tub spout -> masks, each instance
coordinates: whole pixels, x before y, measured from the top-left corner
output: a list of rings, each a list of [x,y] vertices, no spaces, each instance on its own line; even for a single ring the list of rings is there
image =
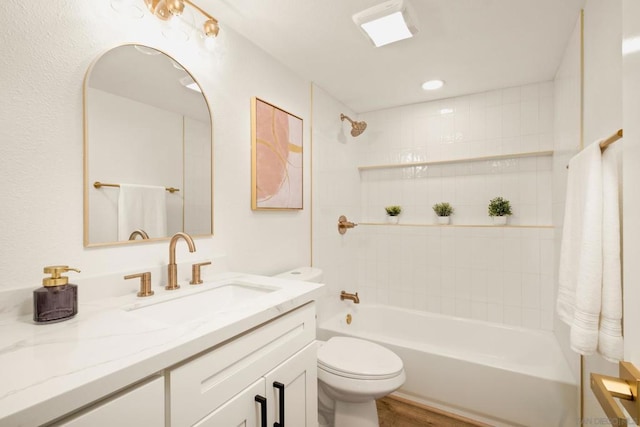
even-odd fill
[[[341,290],[340,298],[341,300],[345,300],[345,299],[353,301],[355,304],[359,304],[360,302],[360,300],[357,291],[355,294],[349,293],[348,293],[343,290],[342,292]]]

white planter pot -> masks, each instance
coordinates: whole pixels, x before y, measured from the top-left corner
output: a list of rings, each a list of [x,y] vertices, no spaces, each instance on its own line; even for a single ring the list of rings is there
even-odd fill
[[[438,216],[438,224],[443,225],[449,225],[450,223],[450,216]]]
[[[391,224],[398,224],[399,222],[399,216],[393,216],[387,215],[387,222]]]
[[[507,216],[494,216],[492,217],[493,223],[493,225],[506,225],[507,223]]]

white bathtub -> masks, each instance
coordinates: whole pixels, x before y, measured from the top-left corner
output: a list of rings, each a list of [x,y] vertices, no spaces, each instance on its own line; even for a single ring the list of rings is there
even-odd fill
[[[391,307],[360,304],[321,323],[318,328],[318,338],[324,340],[336,335],[353,336],[375,341],[397,353],[403,360],[408,380],[399,392],[439,408],[497,425],[550,426],[577,426],[577,385],[552,333]],[[352,315],[352,323],[348,325],[345,318],[348,313]]]

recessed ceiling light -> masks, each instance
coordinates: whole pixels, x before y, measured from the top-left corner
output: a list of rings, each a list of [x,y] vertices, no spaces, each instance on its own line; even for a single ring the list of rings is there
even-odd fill
[[[422,88],[425,90],[436,90],[442,88],[444,84],[444,81],[440,80],[431,80],[427,81],[422,84]]]
[[[412,37],[418,30],[414,24],[409,12],[409,7],[405,0],[390,0],[360,12],[353,15],[353,20],[374,44],[377,48],[381,46]]]
[[[444,115],[451,114],[455,111],[451,108],[443,108],[439,111],[441,115]]]

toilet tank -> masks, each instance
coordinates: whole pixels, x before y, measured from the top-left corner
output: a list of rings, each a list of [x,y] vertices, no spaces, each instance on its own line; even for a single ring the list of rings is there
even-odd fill
[[[323,273],[321,269],[313,267],[300,267],[295,269],[291,270],[276,275],[273,277],[298,280],[310,282],[320,283],[322,280]]]

